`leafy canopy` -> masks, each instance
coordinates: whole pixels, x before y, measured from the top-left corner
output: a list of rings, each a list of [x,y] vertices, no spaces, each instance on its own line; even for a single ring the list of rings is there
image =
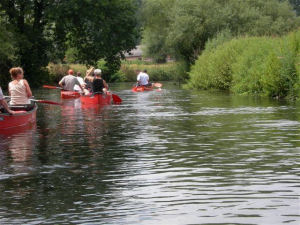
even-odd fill
[[[28,79],[36,84],[40,83],[45,77],[42,72],[44,67],[47,66],[50,60],[55,61],[63,58],[67,47],[76,48],[76,57],[81,63],[90,64],[95,64],[101,57],[115,63],[119,61],[123,51],[128,51],[134,47],[139,34],[135,15],[136,11],[136,0],[70,0],[66,1],[48,0],[1,0],[0,5],[1,18],[4,22],[0,29],[4,28],[13,35],[16,59],[12,64],[24,67]]]
[[[232,36],[245,35],[253,35],[257,36],[272,35],[281,35],[298,27],[300,22],[295,12],[287,1],[271,0],[220,0],[216,1],[206,0],[146,0],[143,5],[144,17],[144,24],[143,41],[146,47],[148,55],[157,58],[163,58],[169,54],[182,59],[189,63],[193,63],[204,48],[207,40],[212,39],[225,30],[230,32]]]

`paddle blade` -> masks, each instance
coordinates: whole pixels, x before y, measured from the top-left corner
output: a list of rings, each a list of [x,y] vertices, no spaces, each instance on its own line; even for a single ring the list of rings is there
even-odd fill
[[[60,105],[61,107],[62,103],[46,100],[33,100],[36,102],[45,104]]]
[[[62,89],[62,88],[54,86],[47,85],[43,85],[43,88],[52,89]]]
[[[154,83],[153,86],[158,88],[162,88],[160,87],[164,86],[160,83]]]
[[[114,104],[121,104],[122,102],[122,100],[118,95],[112,94],[112,96]]]

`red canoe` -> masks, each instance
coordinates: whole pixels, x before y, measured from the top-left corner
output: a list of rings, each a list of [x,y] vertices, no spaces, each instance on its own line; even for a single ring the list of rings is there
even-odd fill
[[[28,111],[17,111],[17,114],[13,115],[10,115],[6,113],[0,113],[0,132],[7,129],[10,129],[27,125],[30,123],[34,123],[36,120],[36,116],[37,106],[35,106],[32,110]]]
[[[109,92],[106,93],[108,94],[101,94],[89,95],[81,96],[80,99],[82,104],[85,105],[107,105],[111,104],[112,100],[112,94]]]
[[[137,87],[133,87],[132,90],[134,92],[140,92],[149,91],[153,91],[153,86],[148,86],[150,87],[144,86],[135,86]]]
[[[61,91],[61,98],[64,99],[71,99],[78,98],[80,97],[80,93],[79,92],[71,91]]]

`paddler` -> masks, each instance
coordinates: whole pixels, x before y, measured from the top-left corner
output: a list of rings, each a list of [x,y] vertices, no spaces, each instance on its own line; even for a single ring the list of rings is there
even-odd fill
[[[86,85],[85,84],[85,89],[86,89],[91,92],[92,90],[92,83],[94,79],[94,72],[95,68],[93,67],[90,68],[90,69],[86,71],[86,75],[84,79],[84,81]]]
[[[4,100],[4,96],[1,88],[0,86],[0,106],[4,106],[3,107],[6,111],[7,112],[10,114],[15,114],[15,112],[9,109],[9,107],[5,99]]]
[[[77,85],[77,83],[74,87],[74,90],[80,92],[81,90],[79,86],[83,87],[84,89],[85,83],[82,77],[81,78],[81,73],[79,72],[77,72],[75,77],[76,77],[80,84],[81,85]]]
[[[59,84],[64,90],[69,91],[75,91],[74,87],[76,86],[74,85],[78,85],[80,89],[82,92],[83,94],[84,92],[84,90],[77,78],[73,75],[74,73],[75,72],[71,69],[69,70],[68,71],[68,75],[64,76],[60,82],[59,83]]]
[[[32,102],[30,102],[30,97],[32,97],[32,93],[30,87],[28,83],[24,78],[24,73],[22,68],[20,67],[10,68],[9,72],[11,75],[12,81],[9,83],[8,88],[9,94],[11,97],[11,99],[9,103],[11,105],[28,105]]]
[[[108,89],[108,86],[105,80],[103,78],[102,80],[101,73],[102,73],[101,69],[97,69],[95,70],[94,71],[94,79],[92,83],[92,92],[95,93],[106,93]]]
[[[147,71],[145,68],[145,70],[139,73],[137,77],[137,86],[152,86],[152,85],[149,81],[149,74],[148,76]]]

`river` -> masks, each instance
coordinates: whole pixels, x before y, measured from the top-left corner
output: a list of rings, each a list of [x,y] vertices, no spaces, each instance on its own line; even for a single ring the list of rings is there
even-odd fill
[[[124,100],[122,104],[99,108],[82,108],[78,100],[65,101],[62,107],[51,105],[39,105],[36,126],[21,129],[17,132],[0,136],[0,224],[125,224],[148,225],[221,224],[300,224],[300,202],[299,198],[300,186],[300,104],[256,97],[234,96],[227,93],[202,91],[198,92],[183,90],[170,83],[166,83],[161,92],[131,93],[129,83],[112,85],[112,89]],[[59,92],[55,90],[40,90],[34,90],[35,98],[60,101]]]

